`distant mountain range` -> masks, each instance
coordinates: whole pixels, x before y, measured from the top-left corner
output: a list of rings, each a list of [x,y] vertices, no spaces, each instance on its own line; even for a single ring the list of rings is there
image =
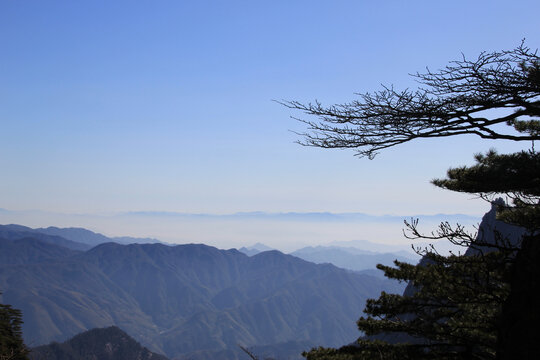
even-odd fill
[[[252,256],[262,252],[267,251],[276,250],[264,244],[260,243],[257,243],[253,245],[248,247],[242,247],[238,249],[241,252],[249,256]]]
[[[300,352],[316,345],[335,346],[350,342],[357,337],[355,319],[359,317],[367,298],[378,297],[381,291],[400,293],[404,286],[391,281],[343,270],[329,264],[318,265],[277,251],[266,251],[250,257],[236,250],[222,250],[199,244],[168,246],[161,244],[139,244],[123,245],[109,242],[100,244],[88,250],[74,248],[104,237],[88,237],[89,233],[79,229],[62,232],[71,239],[58,236],[63,229],[32,229],[10,225],[0,227],[0,300],[22,310],[24,319],[23,330],[26,343],[32,346],[67,339],[83,331],[117,325],[150,349],[176,359],[240,359],[246,356],[239,348],[239,344],[270,355],[279,354],[279,359],[298,359]]]
[[[13,239],[18,239],[28,237],[37,238],[45,242],[63,246],[75,250],[87,250],[102,243],[113,242],[124,244],[137,243],[161,243],[159,240],[150,238],[122,237],[107,237],[101,234],[82,228],[60,228],[56,227],[40,228],[32,228],[20,225],[11,224],[9,225],[0,225],[0,238]]]
[[[130,212],[121,212],[105,215],[99,215],[102,217],[117,218],[122,217],[161,217],[178,218],[201,219],[205,218],[236,219],[263,219],[293,221],[343,221],[366,222],[401,222],[407,218],[421,218],[427,221],[433,221],[437,223],[441,221],[478,222],[478,216],[463,214],[423,214],[389,215],[391,214],[378,215],[356,212],[272,212],[260,211],[240,212],[225,214],[203,213],[174,212],[170,211],[132,211]],[[12,210],[0,208],[0,214],[15,214],[19,216],[26,214],[38,214],[44,216],[49,215],[68,216],[70,215],[38,210]],[[94,214],[80,214],[79,216],[99,216]]]
[[[71,240],[64,237],[50,235],[25,226],[11,224],[9,225],[0,225],[0,238],[12,240],[19,239],[30,238],[40,240],[46,243],[57,245],[74,250],[89,250],[93,245]]]
[[[341,268],[358,271],[376,269],[376,264],[393,265],[394,260],[411,263],[418,263],[419,257],[414,257],[411,253],[403,251],[392,253],[380,253],[362,250],[352,247],[324,246],[318,246],[314,247],[305,247],[289,254],[311,262],[319,264],[326,263],[330,263]]]
[[[119,216],[161,217],[194,218],[250,219],[266,219],[296,221],[333,221],[378,222],[402,222],[404,218],[419,217],[428,221],[433,221],[438,222],[443,220],[454,221],[477,221],[478,217],[464,214],[453,214],[407,215],[377,215],[355,212],[342,213],[322,212],[267,212],[263,211],[241,212],[226,214],[194,213],[173,212],[159,211],[140,211],[138,212],[129,212],[116,214]]]
[[[331,247],[350,248],[363,251],[365,253],[395,253],[406,252],[410,254],[413,254],[410,244],[406,239],[401,239],[400,244],[394,244],[376,243],[371,241],[365,240],[338,241],[334,241],[326,245]]]
[[[361,234],[361,239],[387,243],[402,240],[403,219],[420,218],[422,228],[429,232],[443,221],[469,226],[476,226],[481,217],[458,214],[420,215],[416,214],[396,215],[378,215],[358,213],[300,212],[273,213],[260,211],[228,214],[165,212],[124,212],[97,214],[67,214],[35,210],[0,210],[0,223],[11,223],[36,224],[46,228],[48,224],[68,224],[90,229],[99,229],[104,234],[121,234],[125,231],[135,234],[140,234],[172,243],[185,243],[192,242],[209,244],[221,248],[240,248],[257,241],[287,252],[293,251],[303,246],[323,245],[333,240],[357,240],[354,234]],[[111,239],[116,242],[125,243],[120,239]],[[152,241],[133,241],[128,242],[154,242]],[[403,247],[407,248],[406,240]],[[332,244],[342,246],[348,245]]]
[[[373,274],[377,274],[376,264],[393,265],[394,260],[398,260],[404,262],[417,263],[421,257],[410,251],[403,251],[404,246],[378,244],[367,241],[354,241],[344,243],[352,246],[340,246],[334,245],[310,247],[305,247],[292,252],[289,254],[304,260],[319,264],[329,263],[341,268],[356,271],[369,271]],[[249,256],[252,256],[262,252],[271,250],[271,248],[261,243],[257,243],[249,247],[243,247],[238,250]]]

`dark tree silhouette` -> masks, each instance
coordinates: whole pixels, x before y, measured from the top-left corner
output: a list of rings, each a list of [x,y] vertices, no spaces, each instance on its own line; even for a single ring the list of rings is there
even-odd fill
[[[531,141],[540,139],[540,125],[530,117],[540,117],[540,57],[522,44],[514,50],[488,53],[483,51],[475,60],[462,59],[452,62],[443,69],[433,72],[428,69],[426,73],[417,73],[414,77],[423,86],[418,89],[397,91],[391,85],[373,93],[359,94],[359,99],[348,103],[326,106],[318,102],[305,104],[295,101],[285,101],[279,102],[292,109],[299,110],[317,118],[317,120],[296,119],[307,125],[307,131],[301,134],[300,144],[325,148],[353,148],[357,155],[372,158],[381,150],[416,139],[444,137],[459,135],[475,135],[487,139],[501,139],[517,141]],[[499,124],[510,126],[501,128]]]
[[[304,104],[294,101],[281,102],[287,107],[305,112],[318,120],[296,119],[308,125],[299,144],[327,148],[346,148],[354,150],[357,156],[372,158],[381,150],[417,139],[469,135],[475,135],[487,139],[532,142],[532,149],[512,154],[498,154],[494,151],[476,155],[476,165],[449,169],[446,178],[433,180],[434,185],[450,190],[475,194],[489,201],[504,194],[513,204],[498,203],[497,219],[521,227],[517,242],[504,237],[495,229],[488,230],[495,241],[488,242],[482,237],[467,233],[463,227],[442,223],[437,231],[427,235],[418,232],[416,220],[408,223],[409,237],[432,240],[444,238],[468,249],[465,255],[457,254],[442,256],[432,248],[422,250],[423,261],[416,266],[395,261],[396,267],[378,266],[390,278],[407,281],[414,291],[399,295],[381,293],[380,298],[369,300],[364,311],[368,315],[358,319],[358,327],[365,334],[354,343],[338,349],[326,348],[315,349],[303,354],[309,359],[509,359],[519,353],[519,358],[540,358],[540,347],[536,345],[540,315],[535,302],[530,300],[538,289],[540,248],[540,156],[534,149],[534,141],[540,139],[540,57],[522,44],[513,50],[480,54],[476,60],[462,59],[451,63],[442,70],[414,75],[422,87],[416,90],[397,91],[388,86],[377,92],[360,95],[359,100],[340,105],[324,106],[319,102]]]
[[[9,305],[0,304],[0,360],[23,360],[27,359],[28,350],[25,345],[22,338],[22,332],[21,328],[22,322],[22,314],[19,310],[15,309]]]

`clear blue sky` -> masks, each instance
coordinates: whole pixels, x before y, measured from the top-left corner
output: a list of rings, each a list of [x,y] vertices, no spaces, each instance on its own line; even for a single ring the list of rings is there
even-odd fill
[[[463,53],[473,58],[481,51],[510,49],[518,45],[523,37],[532,49],[540,45],[540,2],[536,1],[160,1],[30,1],[3,0],[0,5],[0,208],[11,210],[33,209],[66,213],[110,213],[128,211],[166,211],[221,214],[249,211],[283,212],[294,211],[362,212],[376,214],[460,213],[481,215],[486,209],[484,202],[434,188],[428,180],[443,176],[447,168],[472,162],[472,154],[494,146],[504,152],[522,148],[468,138],[413,143],[384,152],[373,161],[354,158],[351,152],[306,148],[295,145],[296,135],[288,130],[302,130],[301,125],[288,117],[294,114],[271,99],[316,100],[329,104],[354,99],[354,93],[379,89],[379,84],[393,84],[399,88],[416,86],[407,74],[443,66]]]

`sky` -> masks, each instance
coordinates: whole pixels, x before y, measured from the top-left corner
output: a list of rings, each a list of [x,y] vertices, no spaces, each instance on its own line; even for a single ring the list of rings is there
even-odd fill
[[[357,159],[351,151],[329,150],[298,146],[295,131],[303,131],[303,125],[290,117],[303,115],[279,105],[275,100],[321,101],[325,105],[355,100],[355,94],[378,90],[383,84],[405,89],[418,86],[409,74],[442,67],[464,54],[474,59],[481,51],[513,49],[525,38],[527,46],[536,49],[540,43],[539,1],[254,1],[25,1],[5,0],[0,2],[0,210],[0,223],[18,223],[29,226],[82,226],[113,236],[163,237],[172,242],[207,242],[223,246],[281,239],[281,245],[296,241],[308,244],[365,238],[376,241],[386,227],[349,222],[338,225],[328,222],[225,220],[221,216],[242,212],[279,213],[361,213],[374,215],[463,214],[480,218],[490,205],[471,196],[436,189],[429,180],[444,176],[448,167],[472,164],[472,155],[495,147],[501,152],[517,151],[530,145],[483,141],[468,137],[412,142],[383,152],[373,160]],[[163,214],[206,214],[221,221],[197,223],[183,216],[172,218]],[[134,212],[152,214],[144,218],[126,216]]]

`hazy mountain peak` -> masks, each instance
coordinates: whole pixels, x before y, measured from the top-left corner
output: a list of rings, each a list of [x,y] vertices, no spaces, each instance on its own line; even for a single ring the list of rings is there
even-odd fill
[[[392,265],[394,260],[397,260],[411,263],[415,263],[419,260],[411,254],[403,251],[389,252],[376,252],[363,250],[353,247],[341,247],[335,246],[323,246],[307,247],[299,249],[289,254],[305,260],[319,264],[324,263],[330,263],[338,267],[355,271],[374,270],[377,264]]]
[[[274,249],[262,243],[258,242],[248,247],[243,247],[237,250],[249,256],[252,256],[265,251],[274,250]]]
[[[274,249],[262,243],[258,242],[253,245],[247,248],[252,249],[256,249],[262,251],[267,251],[272,250]]]
[[[165,356],[154,353],[142,346],[135,340],[119,328],[115,326],[111,326],[106,328],[96,328],[79,334],[61,344],[55,343],[34,348],[29,355],[32,360],[87,359],[118,360],[134,359],[143,360],[168,360]]]

